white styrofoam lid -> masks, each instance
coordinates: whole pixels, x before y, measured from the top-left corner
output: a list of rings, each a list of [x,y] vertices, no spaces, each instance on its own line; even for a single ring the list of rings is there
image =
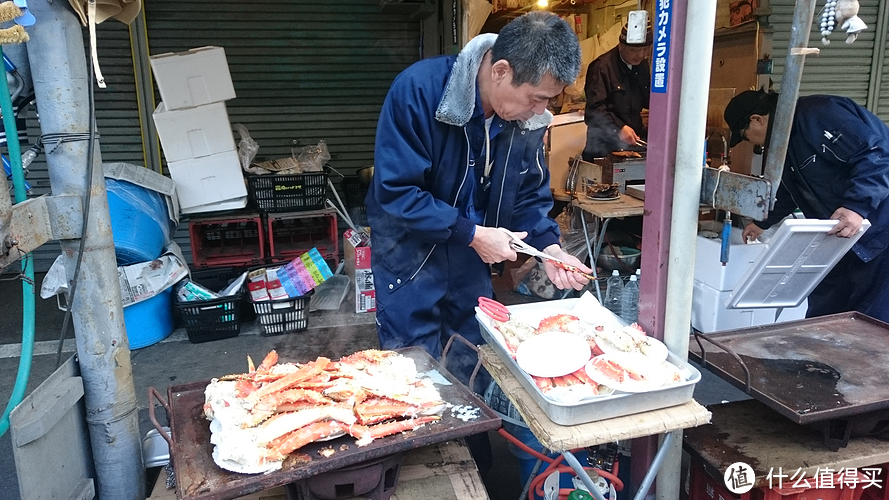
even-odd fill
[[[769,247],[748,270],[738,283],[727,303],[727,308],[760,308],[795,307],[802,303],[816,286],[857,241],[870,226],[869,221],[865,220],[860,231],[849,239],[826,234],[838,222],[834,220],[800,219],[789,219],[784,221],[769,242]]]

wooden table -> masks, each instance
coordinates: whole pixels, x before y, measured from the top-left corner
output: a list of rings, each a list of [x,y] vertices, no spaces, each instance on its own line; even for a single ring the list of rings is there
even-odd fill
[[[728,467],[739,461],[751,466],[755,471],[754,487],[771,488],[768,477],[770,470],[775,474],[782,473],[789,477],[800,470],[808,477],[813,477],[830,468],[834,473],[842,469],[867,467],[889,462],[889,441],[866,437],[849,439],[848,445],[835,452],[828,449],[820,432],[803,427],[785,418],[756,400],[746,400],[737,402],[709,406],[712,416],[711,425],[690,429],[684,432],[684,447],[694,459],[700,459],[713,476],[721,478]]]
[[[701,405],[693,400],[681,405],[599,421],[570,426],[564,426],[554,423],[534,401],[490,346],[485,345],[480,348],[480,354],[485,367],[518,411],[534,435],[545,448],[562,454],[593,495],[601,500],[599,492],[572,453],[572,449],[584,448],[601,444],[660,434],[666,435],[636,496],[637,500],[645,497],[673,437],[669,432],[707,424],[710,419],[710,412]]]
[[[591,262],[595,263],[599,256],[608,224],[612,219],[644,215],[644,201],[622,193],[617,200],[609,201],[593,201],[585,197],[572,199],[572,206],[580,210],[582,228],[586,225],[585,213],[595,218],[597,223],[594,235],[590,235],[592,241],[588,242],[593,246],[591,250]]]

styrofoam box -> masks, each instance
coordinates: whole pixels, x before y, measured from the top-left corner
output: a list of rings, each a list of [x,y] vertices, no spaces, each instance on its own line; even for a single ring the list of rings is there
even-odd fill
[[[223,153],[197,158],[168,163],[171,177],[176,184],[180,207],[184,213],[190,208],[246,197],[247,193],[237,151],[228,151]]]
[[[721,243],[721,238],[710,239],[699,235],[696,238],[695,267],[695,279],[718,291],[731,291],[766,248],[767,245],[760,243],[743,243],[741,235],[742,229],[733,227],[731,231],[728,263],[724,267],[720,261]]]
[[[173,162],[235,150],[235,144],[228,116],[224,102],[213,103],[179,110],[167,110],[162,101],[153,113],[153,117],[167,162]]]
[[[736,329],[795,320],[804,319],[807,308],[807,301],[794,308],[786,308],[782,310],[777,320],[775,318],[777,308],[736,309],[727,309],[726,304],[732,292],[716,290],[695,278],[693,290],[692,315],[691,321],[692,327],[704,333]]]
[[[189,50],[184,52],[159,54],[150,57],[150,64],[162,98],[167,110],[174,110],[224,101],[236,97],[223,47],[208,46]]]

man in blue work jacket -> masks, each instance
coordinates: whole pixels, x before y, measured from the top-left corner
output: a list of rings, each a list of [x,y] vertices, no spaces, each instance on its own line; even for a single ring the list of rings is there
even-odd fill
[[[484,34],[473,38],[458,55],[436,57],[416,62],[394,80],[381,111],[375,143],[374,175],[366,200],[368,222],[371,228],[372,263],[377,303],[376,322],[382,349],[420,346],[437,358],[452,334],[459,334],[475,345],[484,343],[474,316],[479,297],[493,297],[490,264],[517,260],[508,234],[496,228],[508,228],[536,248],[587,271],[591,270],[560,248],[558,224],[547,215],[553,205],[542,139],[552,117],[546,105],[579,75],[581,58],[578,40],[570,26],[556,15],[540,11],[523,15],[507,24],[498,35]],[[588,281],[579,274],[563,271],[544,261],[547,276],[559,288],[581,289]],[[448,355],[448,369],[465,382],[477,358],[474,353],[462,360],[453,348]]]
[[[742,234],[746,242],[756,239],[762,232],[799,208],[807,218],[838,220],[829,233],[841,237],[850,237],[857,233],[866,218],[872,225],[809,296],[807,318],[854,310],[889,323],[889,252],[885,251],[889,240],[889,127],[873,114],[848,98],[828,95],[815,95],[799,98],[796,105],[782,177],[774,208],[765,221],[755,221],[746,226]],[[767,149],[770,141],[772,121],[778,98],[776,93],[761,91],[744,91],[731,100],[725,110],[724,116],[732,131],[731,147],[744,140]]]

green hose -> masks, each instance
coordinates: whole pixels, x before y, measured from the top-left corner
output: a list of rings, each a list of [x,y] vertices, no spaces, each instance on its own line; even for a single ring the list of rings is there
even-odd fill
[[[23,283],[23,330],[21,354],[16,381],[8,404],[0,420],[0,436],[4,435],[9,428],[9,414],[21,402],[24,397],[30,373],[34,346],[35,326],[35,295],[33,261],[29,252],[22,261]],[[6,134],[10,164],[12,169],[12,177],[16,204],[27,200],[24,175],[21,160],[21,152],[11,97],[5,73],[0,79],[0,109]],[[0,60],[4,54],[0,48]]]

